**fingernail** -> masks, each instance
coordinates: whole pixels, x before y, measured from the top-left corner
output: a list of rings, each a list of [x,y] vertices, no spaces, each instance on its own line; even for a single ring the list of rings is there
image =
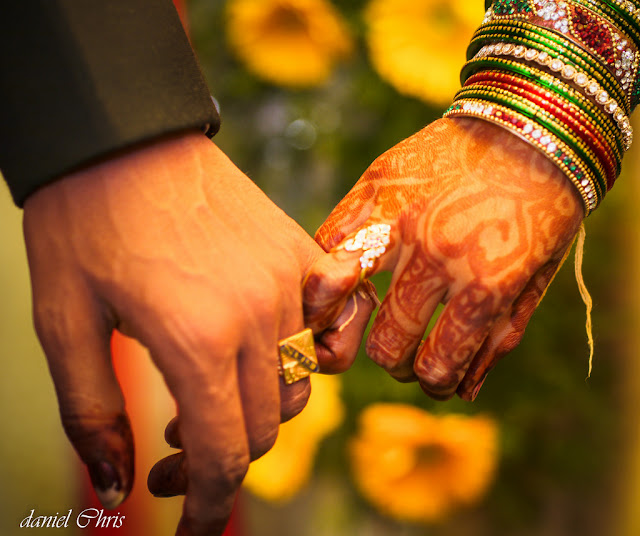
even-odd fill
[[[100,501],[105,508],[112,509],[120,505],[126,496],[125,492],[122,488],[121,480],[117,471],[112,465],[107,462],[102,461],[87,466],[94,489]]]
[[[486,375],[476,386],[473,391],[471,397],[471,401],[474,401],[479,393],[480,390],[486,378]]]
[[[380,299],[377,294],[377,290],[371,281],[367,280],[360,284],[358,288],[358,292],[360,295],[364,294],[363,298],[364,297],[368,297],[374,305],[375,308],[381,305]]]
[[[172,493],[162,492],[155,492],[157,493],[153,493],[153,496],[157,498],[169,498],[176,497],[177,495]]]

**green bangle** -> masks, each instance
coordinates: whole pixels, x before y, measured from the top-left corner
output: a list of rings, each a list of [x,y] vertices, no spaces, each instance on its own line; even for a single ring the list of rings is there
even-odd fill
[[[462,67],[461,78],[463,84],[470,75],[488,68],[495,69],[505,69],[509,71],[516,72],[531,79],[570,100],[572,96],[561,92],[561,83],[554,75],[549,75],[520,62],[495,57],[474,59],[469,61]],[[579,86],[585,88],[585,92],[591,95],[599,104],[603,105],[605,111],[613,116],[619,127],[624,150],[630,146],[632,139],[632,129],[628,118],[622,109],[616,103],[614,99],[609,99],[608,94],[600,88],[596,82],[584,76],[584,84],[579,72],[573,79]],[[561,67],[558,71],[564,76],[568,76],[569,72]]]
[[[483,26],[475,33],[467,52],[468,59],[475,55],[481,46],[478,38],[486,37],[487,31],[506,31],[509,39],[530,39],[552,49],[560,59],[584,70],[620,102],[624,102],[626,113],[631,113],[627,95],[612,73],[603,65],[599,63],[585,50],[568,40],[563,38],[561,34],[556,34],[548,30],[523,21],[503,21],[497,25],[492,23]]]
[[[475,35],[481,35],[486,28],[494,29],[502,24],[502,28],[508,27],[510,35],[517,28],[525,30],[527,36],[537,34],[557,44],[561,49],[557,52],[568,57],[567,49],[591,64],[592,68],[603,76],[611,79],[618,89],[608,89],[611,94],[624,90],[625,100],[628,100],[627,113],[636,105],[640,94],[640,77],[638,73],[638,63],[640,56],[640,52],[633,39],[607,18],[594,10],[593,16],[601,19],[615,38],[614,42],[619,44],[615,48],[614,56],[601,56],[597,46],[586,43],[582,44],[583,38],[572,30],[568,33],[566,29],[561,31],[539,25],[525,19],[511,18],[498,18],[494,20],[486,19]],[[591,8],[580,5],[575,7],[586,10]]]
[[[517,84],[519,80],[537,87],[544,93],[538,93],[541,98],[557,100],[555,104],[557,108],[559,103],[566,103],[559,108],[564,112],[574,116],[573,119],[581,124],[585,131],[597,133],[602,143],[607,145],[605,152],[609,152],[609,156],[615,164],[615,175],[620,174],[622,156],[616,144],[616,137],[603,127],[600,120],[595,118],[579,105],[563,96],[562,94],[550,91],[544,86],[529,78],[520,76],[515,73],[502,70],[493,70],[491,71],[483,71],[477,74],[487,73],[489,77],[494,76],[498,76],[498,82],[503,79],[507,84],[510,80]],[[477,88],[483,85],[483,80],[474,81],[472,85],[465,85],[461,91],[472,88]],[[580,119],[575,118],[576,114],[580,116]],[[487,85],[491,85],[491,81],[487,81]],[[503,73],[506,78],[502,78]]]
[[[477,58],[482,50],[490,45],[500,43],[512,43],[514,46],[521,45],[527,48],[536,50],[539,54],[542,53],[553,59],[557,59],[561,61],[566,65],[570,65],[579,72],[584,72],[586,75],[595,80],[615,98],[624,104],[626,110],[627,101],[625,97],[621,96],[616,85],[612,86],[609,80],[604,80],[594,75],[593,71],[583,65],[583,62],[570,60],[557,53],[555,49],[544,45],[540,45],[537,40],[514,36],[511,34],[490,34],[474,43],[474,45],[480,44],[484,45],[476,52],[475,58]],[[524,56],[524,60],[533,61]],[[547,67],[539,62],[535,62],[540,65]]]
[[[634,41],[636,48],[640,48],[640,27],[629,15],[626,11],[602,2],[597,3],[586,0],[570,0],[571,3],[579,5],[594,12],[608,20],[609,23],[619,28],[621,33],[626,33]]]

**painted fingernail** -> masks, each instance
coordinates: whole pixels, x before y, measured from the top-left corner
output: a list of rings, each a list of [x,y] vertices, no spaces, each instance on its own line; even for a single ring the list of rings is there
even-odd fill
[[[113,509],[122,503],[127,494],[123,489],[119,475],[117,471],[112,465],[107,462],[102,461],[87,466],[94,489],[102,505],[108,509]]]
[[[471,397],[471,401],[474,401],[479,393],[480,390],[486,378],[486,375],[476,386],[473,391]]]

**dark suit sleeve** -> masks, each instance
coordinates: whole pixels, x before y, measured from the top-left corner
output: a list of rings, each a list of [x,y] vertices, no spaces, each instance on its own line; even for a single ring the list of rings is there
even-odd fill
[[[207,128],[211,134],[218,130],[219,118],[198,65],[171,0],[19,0],[5,3],[0,20],[0,167],[17,205],[21,206],[28,195],[41,186],[65,174],[119,149],[166,134],[192,128]]]

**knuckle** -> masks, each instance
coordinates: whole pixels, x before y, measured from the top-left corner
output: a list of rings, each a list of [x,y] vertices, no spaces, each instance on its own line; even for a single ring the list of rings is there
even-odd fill
[[[147,486],[150,492],[157,496],[166,496],[185,495],[188,485],[186,470],[186,458],[182,452],[167,457],[161,460],[154,465],[149,473],[147,481]]]
[[[334,262],[331,266],[323,266],[319,264],[316,271],[310,273],[305,282],[305,298],[319,305],[331,303],[338,297],[345,295],[352,290],[359,272],[350,269],[346,272],[344,268],[340,269],[331,269],[337,267]],[[322,261],[330,261],[329,257],[325,257]]]
[[[413,369],[413,359],[403,359],[399,353],[392,352],[388,348],[373,341],[367,341],[366,348],[366,353],[374,362],[380,366],[396,380],[403,383],[415,381],[415,375]]]
[[[34,304],[33,311],[33,320],[36,333],[47,354],[52,353],[56,355],[61,353],[67,341],[73,340],[75,330],[74,325],[67,317],[58,305],[46,302],[39,301]]]
[[[244,307],[243,322],[247,322],[249,318],[252,319],[252,328],[265,333],[270,332],[274,330],[278,320],[282,315],[282,311],[285,306],[283,297],[284,289],[289,287],[281,281],[271,280],[259,289],[250,293],[247,297]]]
[[[210,478],[224,493],[230,494],[236,491],[240,486],[249,468],[250,458],[249,452],[244,451],[242,452],[228,452],[219,458],[213,471],[209,471]]]
[[[365,346],[367,354],[369,357],[386,370],[390,372],[396,369],[403,357],[411,355],[415,338],[420,335],[412,336],[406,332],[400,324],[392,315],[388,314],[388,308],[383,308],[379,313],[371,330]]]
[[[214,348],[218,352],[223,352],[227,348],[231,349],[234,345],[229,342],[237,340],[241,331],[244,321],[238,313],[225,308],[222,312],[213,316],[206,314],[198,314],[195,310],[189,314],[173,314],[166,324],[171,337],[178,348],[181,354],[198,356],[203,355],[209,355]]]
[[[520,330],[515,330],[510,332],[506,334],[497,346],[494,351],[495,357],[494,359],[496,360],[500,359],[515,349],[520,343],[524,335],[524,327]]]

